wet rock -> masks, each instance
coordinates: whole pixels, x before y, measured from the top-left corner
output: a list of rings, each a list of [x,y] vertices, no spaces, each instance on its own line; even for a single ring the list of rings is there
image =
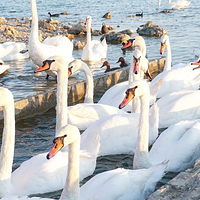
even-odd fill
[[[75,50],[79,50],[83,49],[86,44],[85,42],[77,41],[75,41],[74,44],[74,48]]]
[[[72,34],[77,35],[84,33],[88,32],[87,31],[86,27],[84,22],[80,22],[78,23],[73,26],[71,26],[73,27],[68,30],[68,33]]]
[[[151,22],[153,21],[148,21],[145,25],[141,25],[137,30],[137,32],[139,35],[146,36],[151,36],[160,37],[164,34],[167,34],[167,31],[163,28],[158,25],[155,25]]]
[[[122,41],[130,39],[130,35],[131,35],[135,32],[130,29],[128,30],[126,30],[118,32],[111,32],[108,34],[103,35],[101,38],[101,41],[105,36],[106,38],[107,43],[116,44],[121,44],[122,42]]]
[[[7,26],[4,31],[4,35],[14,35],[18,33],[15,29],[15,28],[11,26]]]
[[[68,12],[61,12],[63,13],[59,13],[62,15],[68,15]]]
[[[110,19],[111,17],[111,12],[108,12],[101,17],[103,18]]]
[[[7,21],[4,17],[0,17],[0,24],[5,24]]]
[[[200,198],[200,159],[198,159],[195,164],[194,167],[178,174],[176,177],[171,180],[165,185],[160,188],[148,197],[148,200],[153,200],[157,199],[162,200],[172,200],[170,199],[177,200],[199,200]]]

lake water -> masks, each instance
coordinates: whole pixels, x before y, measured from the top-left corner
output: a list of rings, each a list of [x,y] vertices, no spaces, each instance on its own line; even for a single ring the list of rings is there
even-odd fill
[[[174,10],[169,13],[159,13],[157,9],[158,5],[157,1],[149,0],[121,1],[117,0],[113,1],[109,0],[105,2],[92,0],[80,0],[79,2],[60,0],[55,1],[45,0],[37,2],[39,19],[44,19],[49,17],[47,12],[56,13],[67,12],[70,14],[61,16],[56,19],[65,24],[71,23],[75,24],[80,21],[84,21],[87,15],[92,15],[92,25],[93,29],[100,29],[102,22],[116,27],[115,31],[120,31],[126,29],[132,29],[135,31],[140,25],[144,24],[151,19],[153,23],[159,25],[167,30],[170,38],[172,53],[172,64],[183,62],[187,63],[198,59],[194,55],[194,49],[199,48],[200,26],[199,20],[200,18],[200,6],[198,1],[191,1],[189,9]],[[55,130],[55,109],[51,109],[46,114],[18,121],[16,125],[16,140],[15,155],[13,169],[17,168],[22,162],[28,159],[32,156],[50,149]],[[44,80],[45,76],[35,76],[31,67],[29,59],[24,61],[9,62],[11,68],[6,76],[0,78],[0,82],[3,86],[8,88],[14,93],[15,100],[56,86],[55,80],[48,81]],[[31,16],[30,1],[24,0],[9,0],[0,2],[0,12],[2,17],[15,17],[19,18]],[[123,155],[122,156],[98,158],[96,173],[119,167],[125,167],[130,168],[132,164],[132,156]],[[120,56],[124,56],[129,63],[131,52],[127,51],[125,55],[121,52],[121,44],[115,45],[108,44],[108,59],[112,67],[118,66],[116,62]],[[147,54],[149,59],[159,58],[160,38],[152,37],[144,37],[147,47]],[[129,16],[140,12],[144,12],[143,18],[139,17],[131,18]],[[110,11],[112,15],[111,19],[105,19],[101,16]],[[82,51],[73,51],[74,58],[80,58]],[[162,2],[160,10],[167,8],[167,0]],[[95,73],[103,73],[97,65]],[[42,197],[53,196],[58,193],[45,195]],[[99,37],[94,37],[94,39],[99,39]],[[99,95],[94,97],[98,99]],[[2,131],[2,123],[1,128]]]

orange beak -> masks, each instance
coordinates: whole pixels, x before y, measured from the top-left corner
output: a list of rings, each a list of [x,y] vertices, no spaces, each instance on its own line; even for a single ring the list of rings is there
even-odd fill
[[[54,141],[54,146],[53,147],[47,155],[47,159],[49,159],[56,155],[61,148],[63,147],[63,142],[62,144],[61,140],[57,140],[57,138],[55,138]]]
[[[165,43],[161,43],[160,52],[161,56],[164,52],[165,48]]]
[[[122,102],[119,106],[119,109],[121,109],[125,107],[134,97],[134,95],[129,88],[126,92],[126,95]]]
[[[134,74],[139,74],[139,59],[134,59],[134,69],[133,70]]]
[[[69,68],[68,69],[68,78],[72,73],[72,67],[71,67]]]
[[[50,66],[48,62],[44,62],[44,64],[40,67],[35,70],[35,73],[47,70],[51,67]]]
[[[128,41],[127,42],[125,45],[123,45],[121,49],[123,50],[131,46],[132,46],[132,42],[130,40]]]
[[[198,67],[193,68],[193,70],[198,69],[200,68],[200,60],[197,61],[190,64],[193,65],[198,65]]]

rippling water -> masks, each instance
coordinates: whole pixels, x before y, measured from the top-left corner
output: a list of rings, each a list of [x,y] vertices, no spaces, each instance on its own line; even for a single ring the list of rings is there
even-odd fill
[[[190,62],[197,59],[194,55],[193,50],[199,47],[200,27],[199,21],[200,17],[200,6],[198,1],[191,1],[191,5],[188,9],[178,10],[174,10],[169,13],[158,13],[157,6],[157,1],[149,0],[121,1],[117,0],[115,1],[107,0],[106,2],[91,0],[82,0],[77,3],[70,1],[58,0],[56,1],[44,0],[37,1],[39,19],[43,19],[48,18],[48,12],[57,13],[68,11],[69,15],[64,15],[57,19],[68,25],[70,21],[73,25],[79,21],[84,21],[88,14],[93,17],[92,26],[95,29],[100,29],[102,22],[115,26],[117,31],[131,28],[135,31],[141,24],[145,24],[148,20],[152,20],[154,24],[157,24],[166,29],[169,35],[172,49],[172,63],[175,64],[181,62]],[[55,130],[55,110],[52,109],[45,114],[19,121],[16,125],[16,140],[15,155],[13,169],[18,167],[20,163],[28,159],[32,156],[50,149]],[[44,80],[45,75],[35,75],[31,67],[29,59],[24,61],[10,62],[11,68],[6,76],[0,78],[0,82],[5,87],[9,88],[13,93],[16,99],[48,89],[57,86],[54,80],[48,81]],[[19,18],[31,16],[30,2],[26,0],[8,0],[0,2],[0,10],[1,16],[8,17],[17,17]],[[96,173],[111,169],[118,167],[125,167],[130,168],[132,164],[132,157],[125,155],[114,157],[104,157],[98,159]],[[130,62],[130,51],[123,54],[120,49],[121,45],[114,45],[108,44],[108,59],[112,67],[117,66],[116,62],[120,56],[124,56],[126,60]],[[159,51],[160,39],[153,37],[144,37],[147,47],[147,54],[149,59],[160,58]],[[144,11],[144,18],[139,17],[133,18],[127,16],[140,12]],[[113,14],[110,20],[101,17],[109,11]],[[81,58],[81,51],[74,51],[74,58]],[[167,8],[167,1],[162,1],[161,9]],[[102,73],[99,67],[101,63],[95,69],[95,73]],[[53,196],[57,193],[47,195]],[[99,39],[99,37],[94,37],[94,39]],[[96,95],[96,100],[100,97]],[[77,40],[80,38],[74,38]]]

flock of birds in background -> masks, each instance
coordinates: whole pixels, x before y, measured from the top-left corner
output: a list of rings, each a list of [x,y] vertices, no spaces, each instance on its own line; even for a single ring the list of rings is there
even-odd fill
[[[148,67],[148,61],[146,57],[146,45],[144,39],[140,36],[135,36],[122,45],[122,50],[132,49],[131,64],[127,64],[123,58],[119,57],[120,67],[129,67],[129,76],[127,81],[115,85],[105,92],[97,104],[93,102],[94,86],[92,73],[85,61],[99,61],[107,57],[107,44],[105,38],[102,42],[91,39],[91,26],[92,20],[91,16],[86,17],[87,35],[87,42],[80,59],[73,59],[73,44],[67,37],[57,36],[46,39],[42,44],[38,37],[38,19],[36,1],[31,0],[32,22],[28,53],[20,55],[20,51],[25,48],[24,43],[5,43],[0,45],[0,53],[16,50],[13,54],[1,55],[2,60],[11,59],[21,59],[30,57],[35,73],[46,71],[47,77],[52,76],[57,78],[57,96],[55,137],[51,151],[34,156],[20,165],[16,170],[12,172],[15,140],[15,111],[13,95],[8,89],[0,87],[0,104],[3,108],[4,116],[4,125],[0,161],[0,196],[1,200],[28,199],[48,199],[37,197],[27,197],[27,195],[33,195],[57,191],[63,189],[60,199],[74,200],[83,199],[107,200],[126,199],[145,199],[153,192],[158,181],[164,176],[165,172],[179,172],[191,167],[200,155],[200,92],[199,88],[200,82],[200,60],[194,63],[171,65],[171,49],[168,35],[162,35],[161,41],[160,55],[166,50],[166,60],[163,72],[152,79]],[[124,169],[120,168],[98,174],[92,178],[80,187],[80,181],[94,173],[97,157],[111,154],[134,154],[133,163],[133,169]],[[81,70],[85,75],[87,87],[84,102],[73,106],[67,106],[67,99],[68,77],[76,73]],[[109,62],[105,61],[102,66],[106,66],[106,72],[117,69],[110,68]],[[1,62],[0,69],[4,72],[9,66]],[[159,136],[158,128],[166,128]],[[144,75],[149,78],[144,80]],[[137,47],[134,51],[132,47]]]

